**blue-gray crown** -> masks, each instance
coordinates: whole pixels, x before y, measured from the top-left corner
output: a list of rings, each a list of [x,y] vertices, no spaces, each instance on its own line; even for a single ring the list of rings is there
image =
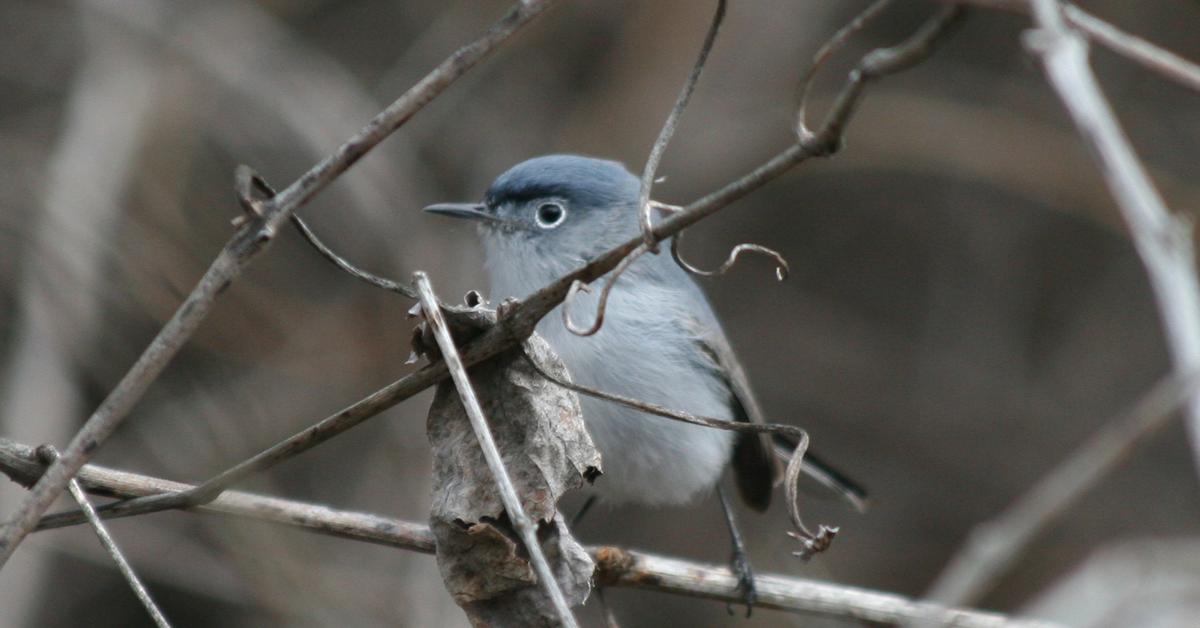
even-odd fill
[[[538,198],[551,197],[562,197],[575,208],[602,207],[636,203],[640,182],[619,162],[576,155],[548,155],[527,160],[511,168],[496,179],[486,193],[486,204],[491,207],[510,202],[518,203]]]

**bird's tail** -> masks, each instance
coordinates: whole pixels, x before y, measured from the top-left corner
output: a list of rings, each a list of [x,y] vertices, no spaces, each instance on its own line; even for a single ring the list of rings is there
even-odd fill
[[[810,448],[805,454],[802,464],[803,473],[811,480],[808,484],[815,484],[821,487],[821,492],[832,493],[859,512],[865,512],[869,505],[867,490],[863,486],[832,465],[827,462]],[[775,455],[785,462],[790,459],[797,444],[795,440],[776,434],[773,438],[773,446]]]

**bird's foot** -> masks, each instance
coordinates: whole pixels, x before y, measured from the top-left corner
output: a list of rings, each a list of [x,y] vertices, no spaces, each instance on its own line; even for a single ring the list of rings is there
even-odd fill
[[[746,607],[745,617],[750,617],[757,600],[757,589],[753,569],[743,548],[735,548],[730,563],[731,569],[738,582],[738,590],[742,596],[742,600]],[[730,615],[734,615],[733,604],[727,604],[727,611]]]

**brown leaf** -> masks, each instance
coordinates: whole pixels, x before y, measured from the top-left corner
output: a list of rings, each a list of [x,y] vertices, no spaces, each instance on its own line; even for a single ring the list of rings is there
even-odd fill
[[[542,378],[524,359],[518,349],[471,368],[470,376],[501,456],[527,515],[538,524],[543,549],[570,604],[585,600],[593,567],[589,556],[557,518],[557,501],[566,491],[578,488],[599,473],[600,458],[585,428],[576,395]],[[438,388],[426,424],[433,452],[433,492],[431,523],[437,542],[438,563],[448,589],[461,605],[529,606],[541,593],[517,535],[512,530],[493,478],[453,383],[445,381]],[[526,351],[541,367],[561,378],[570,375],[546,342],[535,335],[526,342]],[[539,623],[527,617],[530,626]]]

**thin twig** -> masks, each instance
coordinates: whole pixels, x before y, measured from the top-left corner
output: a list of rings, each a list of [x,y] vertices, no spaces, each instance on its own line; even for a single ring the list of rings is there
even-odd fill
[[[524,354],[525,359],[541,377],[559,386],[584,395],[625,406],[629,408],[694,425],[740,433],[757,434],[776,434],[795,440],[807,438],[806,431],[802,428],[793,425],[734,421],[694,414],[669,408],[649,402],[585,386],[574,382],[556,377],[544,369],[529,354]]]
[[[382,277],[361,269],[340,256],[323,243],[302,219],[299,215],[293,215],[290,220],[304,238],[321,255],[340,269],[354,277],[376,287],[393,292],[409,298],[417,298],[416,292],[411,286],[386,278]]]
[[[430,364],[309,427],[244,460],[184,493],[153,495],[107,505],[98,509],[104,517],[127,516],[198,505],[210,501],[227,488],[246,477],[314,447],[428,388],[449,375],[443,361]],[[586,264],[553,281],[510,308],[497,324],[461,349],[464,365],[471,366],[515,347],[533,333],[538,321],[564,301],[576,282],[587,284],[610,272],[644,243],[639,235],[599,255]],[[811,146],[795,143],[748,173],[669,216],[654,226],[655,238],[660,241],[727,207],[817,154]],[[886,57],[896,61],[875,68],[875,77],[912,66],[930,55],[937,40],[947,35],[959,12],[949,16],[941,12],[909,40],[887,51]],[[853,113],[854,105],[862,94],[862,79],[847,82],[827,120],[840,134]],[[834,132],[822,130],[815,135],[822,137]],[[66,513],[74,521],[79,521],[76,514]]]
[[[68,483],[68,490],[87,518],[100,541],[139,600],[158,628],[170,628],[170,623],[158,607],[107,529],[103,521],[94,509],[87,495],[74,477]],[[53,446],[44,445],[36,452],[45,463],[52,463],[60,456]]]
[[[65,488],[68,481],[117,428],[148,388],[209,313],[218,294],[234,281],[251,259],[264,250],[279,227],[294,211],[322,190],[450,85],[551,4],[554,0],[522,0],[481,37],[457,50],[416,85],[372,119],[363,129],[280,193],[263,204],[262,216],[243,225],[224,247],[195,287],[130,369],[122,378],[29,493],[15,515],[0,528],[0,568],[5,564],[23,538],[35,528],[40,517]]]
[[[820,129],[815,134],[802,124],[797,130],[797,143],[739,181],[684,208],[642,234],[641,242],[630,241],[595,260],[588,267],[620,250],[619,263],[601,290],[594,321],[588,328],[580,328],[571,321],[566,304],[562,309],[564,323],[570,332],[583,336],[595,334],[602,326],[608,297],[618,278],[636,258],[652,248],[645,243],[660,241],[723,207],[810,157],[832,155],[840,147],[845,129],[867,83],[912,67],[930,56],[936,46],[962,18],[966,10],[956,5],[949,5],[942,8],[905,41],[894,47],[876,49],[865,55],[853,70]],[[576,271],[535,294],[528,301],[533,301],[557,288],[566,280],[566,295],[557,299],[571,301],[573,296],[598,276],[574,277]],[[725,192],[733,198],[715,205],[712,209],[696,207]],[[649,210],[650,204],[648,200],[642,210]],[[742,182],[746,182],[745,187],[737,188]],[[614,267],[606,264],[606,271]]]
[[[1063,15],[1067,22],[1094,42],[1121,56],[1125,57],[1151,71],[1176,82],[1194,91],[1200,92],[1200,66],[1193,62],[1137,36],[1123,30],[1072,4],[1066,4],[1063,8]],[[1031,0],[941,0],[948,2],[1026,13],[1030,12]]]
[[[434,534],[423,524],[382,517],[374,514],[339,510],[319,505],[237,491],[229,491],[210,503],[188,511],[264,522],[336,537],[427,554],[434,553]],[[736,578],[727,568],[696,563],[606,546],[589,548],[597,564],[596,581],[603,586],[636,588],[735,603],[743,601]],[[885,623],[897,623],[920,615],[928,606],[898,595],[799,578],[765,574],[756,575],[760,607],[837,618],[856,618]],[[80,468],[78,483],[94,494],[122,497],[186,491],[193,486],[90,464]],[[34,483],[45,469],[34,448],[0,437],[0,470],[25,486]],[[996,614],[964,609],[947,611],[961,626],[985,628],[1050,628],[1050,624],[1016,620]]]
[[[1035,537],[1061,516],[1090,489],[1095,486],[1170,421],[1174,414],[1200,387],[1200,371],[1188,375],[1168,377],[1137,401],[1135,405],[1093,435],[1002,513],[989,522],[977,526],[929,590],[927,599],[938,604],[957,605],[973,603],[989,590],[992,584],[1012,566]]]
[[[624,257],[608,277],[601,289],[597,302],[595,317],[592,324],[586,328],[577,326],[573,321],[570,314],[571,304],[575,302],[578,292],[592,292],[587,284],[578,280],[572,282],[563,302],[563,306],[560,311],[563,324],[572,333],[579,336],[591,336],[598,332],[603,324],[608,300],[616,282],[627,269],[644,254],[651,250],[647,245],[643,244],[633,250],[628,256]]]
[[[1200,92],[1200,66],[1173,53],[1136,36],[1122,31],[1111,24],[1073,5],[1066,5],[1063,11],[1067,20],[1092,40],[1156,73],[1171,79],[1195,91]]]
[[[809,133],[807,122],[807,110],[809,97],[817,74],[834,52],[841,48],[852,35],[858,32],[866,25],[885,10],[893,0],[876,0],[837,32],[818,49],[801,79],[801,88],[799,96],[796,115],[796,127],[798,135],[802,136]]]
[[[893,47],[876,49],[865,55],[850,73],[846,84],[837,97],[819,129],[815,132],[809,130],[802,119],[798,119],[798,143],[811,154],[821,156],[831,155],[841,148],[845,128],[860,98],[863,88],[869,83],[882,77],[908,69],[926,59],[965,14],[965,8],[955,4],[943,6],[911,36],[903,42]],[[878,5],[872,5],[864,14],[869,18],[876,14],[871,12]],[[805,104],[802,99],[799,110],[804,111]]]
[[[660,132],[653,145],[642,174],[640,185],[638,205],[644,244],[650,252],[657,254],[657,242],[652,229],[652,209],[650,202],[651,191],[662,155],[675,132],[679,121],[689,102],[717,36],[726,11],[726,0],[718,0],[714,15],[696,60]]]
[[[1040,57],[1049,80],[1099,164],[1105,181],[1127,224],[1136,249],[1146,268],[1163,322],[1163,331],[1176,373],[1186,373],[1200,369],[1200,285],[1196,273],[1191,221],[1184,216],[1171,213],[1127,140],[1090,67],[1086,40],[1067,25],[1058,0],[1036,0],[1033,6],[1034,23],[1039,27],[1025,37],[1026,45]],[[1188,404],[1188,425],[1195,462],[1200,472],[1200,393],[1196,393]]]
[[[496,484],[510,521],[521,537],[542,587],[551,600],[563,625],[574,628],[577,623],[553,573],[538,541],[536,526],[525,511],[494,440],[480,403],[444,317],[428,276],[421,271],[413,275],[420,301],[423,315],[433,332],[444,361],[447,365],[463,406]]]
[[[639,217],[644,246],[636,250],[623,260],[608,278],[599,295],[594,321],[589,327],[581,328],[574,324],[569,314],[569,306],[578,290],[589,291],[588,287],[582,282],[573,283],[567,295],[561,312],[564,325],[570,332],[580,336],[594,335],[602,326],[609,296],[616,282],[628,267],[645,252],[658,254],[658,240],[654,233],[652,221],[652,210],[655,205],[650,199],[651,191],[661,158],[674,133],[702,72],[720,29],[726,10],[726,0],[718,0],[712,20],[695,62],[652,148],[641,176],[638,205]]]
[[[416,292],[412,287],[393,280],[381,277],[359,268],[339,255],[323,243],[301,218],[298,214],[293,213],[289,218],[301,235],[320,255],[346,273],[373,286],[411,298],[417,298]],[[261,214],[263,200],[257,198],[256,191],[263,197],[268,198],[275,196],[276,192],[260,175],[249,166],[239,165],[235,172],[235,194],[246,213],[234,220],[235,225],[245,220],[250,216]]]

